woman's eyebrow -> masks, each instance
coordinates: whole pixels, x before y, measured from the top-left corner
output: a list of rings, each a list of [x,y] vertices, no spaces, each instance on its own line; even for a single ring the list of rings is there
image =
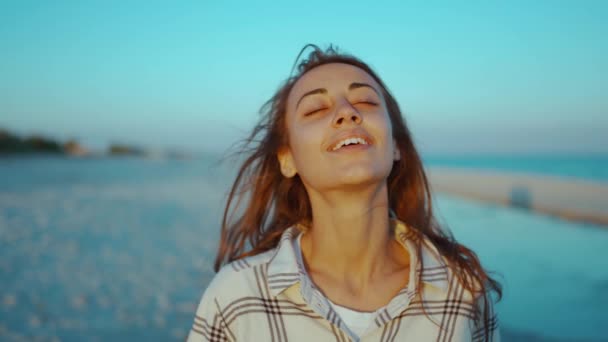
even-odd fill
[[[320,88],[312,90],[308,92],[307,92],[301,96],[296,105],[296,111],[298,107],[303,98],[310,95],[319,94],[325,94],[327,93],[327,89],[323,88]]]
[[[364,83],[354,82],[349,85],[349,90],[351,90],[363,87],[368,87],[372,89],[379,97],[380,95],[376,89],[372,86],[370,84]]]

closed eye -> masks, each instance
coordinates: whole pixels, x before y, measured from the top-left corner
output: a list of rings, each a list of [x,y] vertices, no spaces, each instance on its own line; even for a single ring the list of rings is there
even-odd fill
[[[314,110],[303,115],[305,116],[309,116],[316,113],[326,109],[327,108],[321,108]]]
[[[371,101],[360,101],[355,103],[353,104],[356,105],[360,105],[360,104],[372,106],[376,106],[379,104]],[[304,114],[305,117],[308,116],[312,115],[316,113],[328,109],[326,108],[320,108],[315,110],[314,110]]]
[[[379,104],[376,103],[371,101],[360,101],[356,103],[355,102],[355,106],[357,104],[363,104],[375,106]]]

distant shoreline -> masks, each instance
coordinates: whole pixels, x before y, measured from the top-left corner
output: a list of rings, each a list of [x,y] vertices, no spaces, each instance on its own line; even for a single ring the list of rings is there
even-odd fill
[[[0,128],[0,158],[10,156],[25,156],[29,157],[56,156],[63,156],[83,158],[116,157],[139,157],[155,159],[192,159],[190,154],[175,150],[167,150],[149,149],[122,143],[113,143],[109,145],[106,151],[94,151],[82,145],[74,139],[62,142],[55,139],[40,135],[34,135],[23,137],[17,135],[5,129]]]
[[[557,217],[562,219],[599,225],[608,227],[608,183],[594,182],[585,180],[561,178],[552,176],[494,171],[439,167],[431,167],[428,171],[431,186],[434,191],[485,202],[514,207]]]

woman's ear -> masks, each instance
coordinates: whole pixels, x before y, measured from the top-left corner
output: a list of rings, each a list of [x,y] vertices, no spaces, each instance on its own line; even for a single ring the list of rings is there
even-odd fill
[[[277,156],[280,166],[281,173],[287,178],[291,178],[295,176],[297,172],[293,158],[293,157],[288,147],[283,147],[279,149]]]
[[[400,150],[395,140],[393,138],[393,145],[394,151],[393,155],[394,161],[399,161],[401,159],[401,155]]]

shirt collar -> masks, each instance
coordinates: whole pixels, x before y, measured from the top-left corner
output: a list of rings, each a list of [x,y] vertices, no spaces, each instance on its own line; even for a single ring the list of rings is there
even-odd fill
[[[268,279],[269,289],[273,297],[275,297],[282,292],[296,283],[300,281],[300,276],[304,271],[298,260],[292,244],[293,239],[300,233],[297,225],[290,227],[284,231],[277,246],[274,254],[268,264]]]
[[[394,230],[394,237],[410,254],[410,260],[413,265],[417,265],[410,274],[410,281],[408,285],[409,289],[416,289],[419,276],[423,283],[433,286],[444,291],[448,290],[449,268],[437,250],[430,241],[425,238],[421,244],[421,252],[423,269],[420,271],[420,265],[417,261],[417,254],[410,251],[416,251],[416,246],[412,240],[412,233],[411,228],[401,221],[391,217],[391,223]],[[303,266],[299,262],[293,245],[293,241],[303,229],[298,225],[294,225],[285,230],[281,237],[275,252],[268,265],[268,280],[270,292],[275,297],[282,292],[300,281],[300,276],[306,273]]]
[[[450,275],[450,270],[446,262],[432,242],[426,238],[423,238],[420,245],[421,251],[422,265],[418,261],[418,257],[415,252],[417,248],[413,240],[415,232],[403,222],[397,219],[391,219],[393,226],[395,239],[410,253],[410,263],[417,266],[411,268],[409,288],[416,290],[418,282],[418,276],[422,282],[444,291],[448,290],[449,279]]]

